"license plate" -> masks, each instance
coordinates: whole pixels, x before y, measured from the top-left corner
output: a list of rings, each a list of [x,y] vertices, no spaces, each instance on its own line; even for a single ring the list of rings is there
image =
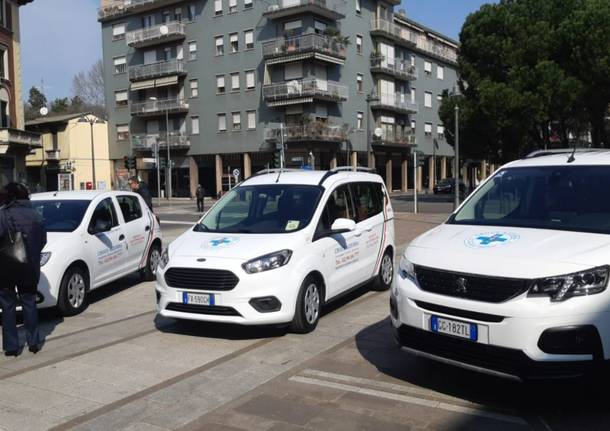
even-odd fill
[[[210,294],[201,294],[197,293],[183,292],[183,303],[186,304],[202,305],[211,306],[215,305],[214,295]]]
[[[431,330],[432,332],[445,334],[476,341],[478,340],[478,328],[476,324],[453,320],[431,315]]]

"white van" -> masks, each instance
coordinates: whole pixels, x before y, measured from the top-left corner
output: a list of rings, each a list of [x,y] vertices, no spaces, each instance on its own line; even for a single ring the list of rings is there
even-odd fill
[[[610,268],[610,152],[606,151],[539,152],[504,166],[478,188],[445,223],[415,239],[404,252],[391,297],[391,315],[397,341],[408,352],[471,369],[508,377],[524,379],[578,376],[597,365],[606,363],[610,357],[610,292],[607,288]]]
[[[174,318],[253,325],[290,323],[294,332],[305,333],[315,329],[323,305],[357,287],[373,281],[375,289],[390,289],[393,277],[394,230],[391,203],[381,177],[367,172],[340,169],[330,171],[287,170],[258,174],[239,184],[214,205],[194,227],[175,240],[163,253],[157,273],[157,310],[161,315]]]

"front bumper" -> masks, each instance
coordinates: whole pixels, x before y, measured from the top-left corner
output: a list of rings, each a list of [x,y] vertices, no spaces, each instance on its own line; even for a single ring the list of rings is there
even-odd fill
[[[610,336],[610,312],[587,312],[586,302],[600,298],[574,298],[561,304],[551,304],[547,298],[529,298],[525,295],[506,302],[498,304],[467,300],[423,291],[410,279],[397,275],[392,291],[391,313],[396,341],[406,350],[429,358],[482,372],[521,379],[573,377],[581,375],[607,359]],[[479,338],[476,342],[430,331],[432,315],[477,324]],[[564,329],[568,339],[575,331],[592,335],[586,339],[586,349],[563,351],[556,346],[557,337],[547,337],[559,328]],[[578,308],[579,299],[583,306]]]

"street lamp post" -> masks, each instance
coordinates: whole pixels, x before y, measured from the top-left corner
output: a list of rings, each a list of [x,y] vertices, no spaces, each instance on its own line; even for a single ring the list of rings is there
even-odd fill
[[[78,123],[87,123],[90,125],[91,141],[91,151],[92,173],[92,185],[93,191],[97,189],[95,162],[94,136],[94,124],[104,124],[105,122],[93,115],[89,114],[85,114],[79,118]]]
[[[168,202],[171,198],[172,192],[172,168],[170,146],[169,116],[169,107],[165,106],[163,110],[165,112],[166,128],[166,136],[167,158],[167,167],[166,190]],[[159,101],[158,98],[153,96],[149,98],[149,100],[157,102]]]
[[[454,184],[455,190],[455,194],[454,209],[458,208],[460,203],[459,192],[459,106],[456,104],[454,111],[455,111],[455,161],[454,178],[455,182]]]
[[[367,155],[369,168],[373,168],[376,166],[372,166],[372,159],[371,152],[372,154],[371,142],[370,119],[370,103],[374,101],[379,101],[379,97],[376,94],[374,88],[369,95],[368,93],[365,100],[366,102],[366,114],[367,118],[366,118],[367,150]]]

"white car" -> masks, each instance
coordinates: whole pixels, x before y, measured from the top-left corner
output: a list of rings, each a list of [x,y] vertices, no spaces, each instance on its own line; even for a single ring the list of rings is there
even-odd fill
[[[607,288],[610,268],[610,151],[570,152],[539,152],[504,166],[478,188],[445,223],[420,236],[409,245],[402,258],[391,296],[391,316],[396,339],[405,351],[474,370],[521,379],[568,377],[579,376],[610,360],[610,292]]]
[[[139,195],[131,192],[115,191],[99,192],[91,191],[42,193],[31,195],[32,205],[42,216],[46,227],[48,240],[41,256],[41,277],[38,288],[38,308],[56,307],[64,315],[75,315],[87,308],[89,291],[107,284],[130,273],[138,271],[147,279],[154,280],[156,269],[162,250],[160,226],[156,218]]]
[[[162,256],[157,273],[157,310],[163,316],[181,319],[233,323],[246,325],[291,323],[292,330],[299,333],[310,332],[317,326],[322,305],[357,287],[373,281],[376,289],[390,289],[393,276],[394,230],[391,204],[381,177],[375,174],[338,169],[333,171],[280,171],[255,175],[241,183],[214,205],[194,227],[172,242]]]

